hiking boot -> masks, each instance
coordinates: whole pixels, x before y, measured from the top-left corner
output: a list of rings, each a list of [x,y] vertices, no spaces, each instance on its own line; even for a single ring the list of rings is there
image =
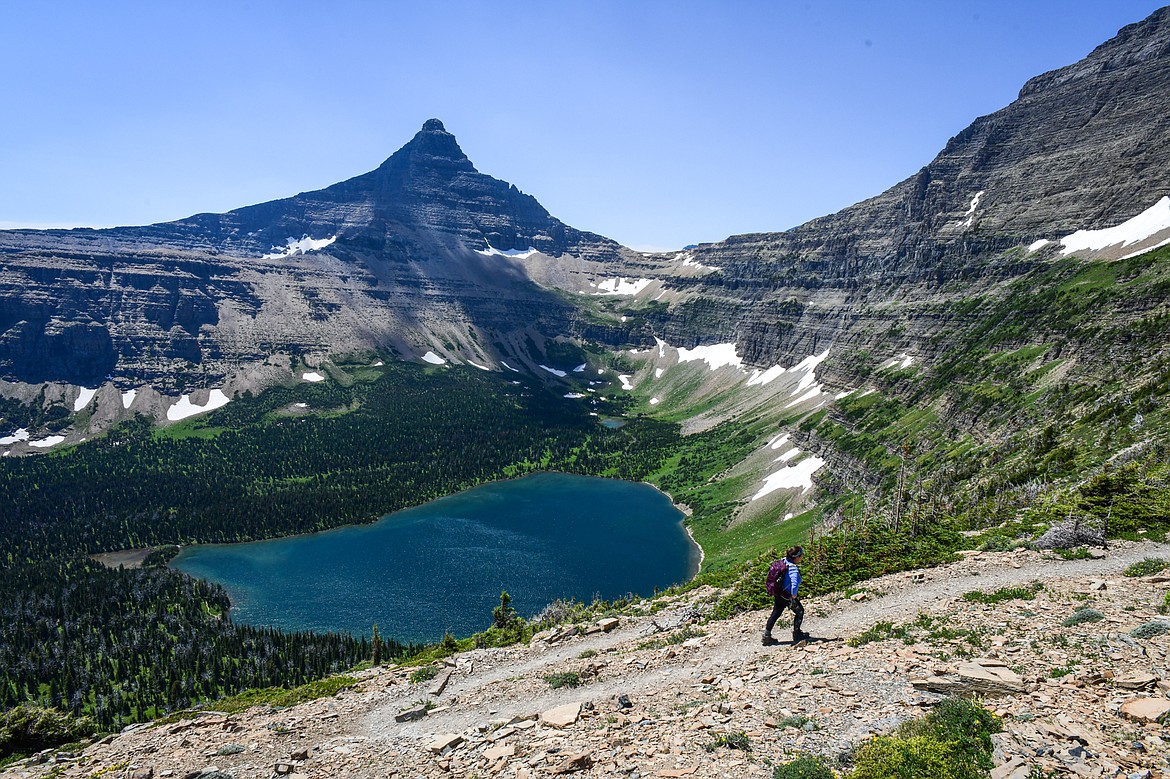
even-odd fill
[[[777,645],[781,642],[769,635],[765,634],[762,639],[762,646],[772,646]]]
[[[793,636],[793,643],[798,643],[802,641],[808,641],[812,636],[808,633],[803,631],[794,631]]]

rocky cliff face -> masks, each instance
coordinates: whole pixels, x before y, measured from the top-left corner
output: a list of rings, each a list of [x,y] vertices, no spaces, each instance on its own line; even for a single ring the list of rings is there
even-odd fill
[[[908,349],[928,357],[939,345],[938,335],[965,323],[941,312],[938,304],[973,295],[993,294],[999,284],[1053,258],[1057,245],[1028,251],[1040,239],[1056,240],[1080,230],[1112,227],[1144,211],[1170,192],[1170,166],[1165,165],[1170,131],[1170,9],[1161,9],[1143,22],[1126,27],[1082,61],[1028,81],[1013,104],[974,123],[954,137],[927,167],[877,197],[785,232],[736,236],[686,252],[686,259],[721,270],[677,285],[686,300],[732,314],[722,329],[731,330],[746,361],[759,365],[796,361],[833,343],[835,357],[847,349],[876,348],[884,356]],[[677,342],[703,340],[704,334],[673,319]],[[842,367],[834,357],[826,368]]]
[[[411,358],[427,352],[470,355],[491,365],[501,353],[523,362],[527,357],[510,351],[527,336],[550,337],[573,330],[568,306],[530,281],[519,261],[537,254],[548,264],[605,265],[631,254],[614,242],[564,225],[516,187],[478,172],[439,120],[429,120],[415,138],[374,171],[327,188],[222,214],[202,214],[172,223],[106,230],[0,232],[0,379],[30,383],[55,381],[86,385],[112,377],[118,384],[165,387],[205,385],[275,352],[314,355],[376,350]]]

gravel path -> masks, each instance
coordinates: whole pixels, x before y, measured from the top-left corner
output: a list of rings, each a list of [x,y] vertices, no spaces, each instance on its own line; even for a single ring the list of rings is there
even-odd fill
[[[766,655],[791,651],[784,645],[765,650],[758,641],[768,611],[758,611],[702,627],[707,633],[697,650],[645,665],[622,660],[622,654],[659,631],[654,622],[663,625],[678,621],[679,612],[666,611],[652,617],[625,618],[617,631],[574,639],[543,649],[525,647],[477,651],[460,655],[462,669],[453,674],[448,690],[435,701],[449,707],[414,723],[396,723],[394,716],[426,696],[426,685],[401,689],[368,713],[354,733],[376,740],[398,737],[428,738],[437,732],[458,732],[496,720],[530,716],[559,705],[586,699],[597,701],[623,694],[634,696],[655,695],[689,685],[706,676],[726,674]],[[1148,557],[1170,557],[1170,544],[1117,542],[1102,559],[1073,560],[1049,559],[1027,550],[1013,555],[976,555],[948,565],[919,572],[923,580],[915,582],[911,573],[892,574],[865,583],[875,596],[860,602],[819,598],[806,600],[805,628],[819,637],[846,639],[881,621],[901,623],[974,589],[988,591],[1051,579],[1084,579],[1087,586],[1094,579],[1120,575],[1126,567]],[[548,674],[575,669],[587,663],[577,657],[588,650],[598,653],[597,659],[607,664],[596,681],[583,688],[554,690],[531,682]]]

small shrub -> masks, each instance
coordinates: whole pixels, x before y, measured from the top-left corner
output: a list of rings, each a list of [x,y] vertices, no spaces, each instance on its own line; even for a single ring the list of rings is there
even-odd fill
[[[1170,622],[1163,620],[1155,620],[1146,623],[1130,631],[1130,636],[1139,639],[1147,639],[1163,635],[1170,633]]]
[[[983,541],[978,547],[980,551],[991,552],[1002,552],[1013,551],[1018,545],[1016,541],[1003,534],[994,533],[985,536]]]
[[[410,682],[415,684],[429,681],[437,677],[438,673],[438,668],[433,665],[427,665],[419,668],[412,672],[409,678]]]
[[[1158,608],[1158,613],[1165,614],[1170,613],[1170,592],[1167,592],[1164,596],[1163,602]]]
[[[548,675],[542,678],[554,689],[565,687],[575,688],[581,686],[582,682],[580,675],[576,672],[565,672]]]
[[[991,735],[1002,729],[999,719],[976,702],[960,698],[950,698],[942,701],[925,717],[902,724],[893,736],[878,737],[862,745],[855,757],[855,768],[848,779],[888,779],[892,777],[929,777],[933,779],[984,779],[993,765]]]
[[[776,766],[773,771],[773,779],[835,779],[836,775],[830,766],[820,756],[808,755],[802,755],[793,760]]]
[[[1105,615],[1099,610],[1086,606],[1082,606],[1076,610],[1073,614],[1062,622],[1063,627],[1071,627],[1083,624],[1102,621]]]
[[[897,639],[906,637],[909,631],[906,626],[895,626],[889,622],[882,621],[877,623],[872,627],[848,640],[848,645],[855,648],[873,642],[891,639]]]
[[[752,748],[749,737],[743,731],[738,732],[719,734],[709,743],[703,746],[707,752],[713,752],[720,747],[726,747],[731,749],[735,749],[747,752],[751,752]]]
[[[97,732],[96,724],[89,717],[79,717],[53,709],[30,705],[22,705],[0,714],[0,757],[16,753],[26,754],[80,740]]]
[[[991,593],[986,593],[979,591],[966,592],[961,598],[965,601],[993,605],[1009,600],[1032,600],[1043,587],[1038,581],[1027,587],[1021,587],[1001,588]]]
[[[279,687],[264,688],[248,690],[231,697],[222,699],[215,703],[215,710],[231,714],[242,712],[254,706],[264,705],[276,708],[286,708],[315,699],[333,696],[344,690],[356,686],[359,680],[351,676],[341,675],[318,680],[290,689]]]
[[[586,659],[594,657],[598,654],[597,650],[592,649],[588,649],[579,653],[577,656],[578,659]]]
[[[1165,569],[1170,563],[1163,559],[1148,557],[1143,560],[1128,566],[1124,571],[1124,575],[1128,577],[1142,577],[1156,574]]]
[[[849,779],[891,779],[895,777],[929,777],[933,779],[981,779],[985,776],[969,765],[964,765],[959,755],[953,752],[948,744],[927,736],[914,736],[909,738],[891,737],[877,737],[865,743],[856,753],[854,770],[849,774]]]
[[[799,729],[803,729],[808,724],[813,724],[815,729],[816,724],[813,718],[803,715],[791,715],[777,720],[776,728],[786,728],[790,727]]]
[[[1087,547],[1082,546],[1070,549],[1057,548],[1053,550],[1061,558],[1068,561],[1091,559],[1092,556]]]

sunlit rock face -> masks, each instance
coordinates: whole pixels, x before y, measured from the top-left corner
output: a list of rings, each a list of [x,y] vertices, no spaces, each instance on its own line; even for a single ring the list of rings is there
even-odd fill
[[[561,262],[611,264],[633,254],[613,241],[566,226],[514,186],[478,172],[440,121],[432,119],[403,147],[374,171],[323,189],[222,214],[201,214],[171,223],[104,230],[0,231],[0,379],[24,382],[56,381],[84,385],[111,377],[128,385],[143,382],[165,388],[175,383],[208,385],[240,365],[260,360],[274,352],[323,355],[369,349],[419,355],[437,340],[486,360],[529,330],[552,337],[570,329],[570,308],[531,280],[522,263],[538,254],[547,266]]]

